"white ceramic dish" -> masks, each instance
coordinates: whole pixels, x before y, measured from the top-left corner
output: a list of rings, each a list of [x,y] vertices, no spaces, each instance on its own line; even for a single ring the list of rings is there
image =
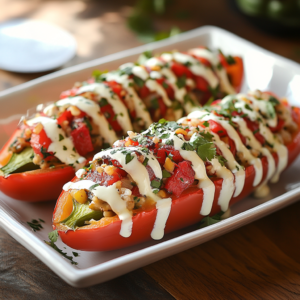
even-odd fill
[[[109,252],[79,252],[80,256],[74,259],[79,265],[73,265],[45,243],[44,240],[48,240],[47,235],[51,230],[51,218],[55,202],[31,204],[18,201],[0,194],[2,210],[0,210],[0,224],[13,237],[40,259],[65,281],[76,287],[84,287],[103,282],[166,257],[200,244],[253,221],[273,212],[298,200],[300,196],[300,179],[294,176],[300,172],[300,158],[284,174],[276,185],[271,186],[271,194],[267,198],[258,200],[249,197],[233,206],[231,210],[231,217],[219,223],[203,229],[199,229],[195,226],[167,235],[160,241],[152,241],[128,248]],[[56,100],[60,92],[72,86],[75,81],[84,80],[89,77],[93,69],[113,70],[123,63],[136,60],[138,54],[146,50],[152,49],[158,52],[175,49],[184,50],[200,45],[206,45],[212,48],[220,48],[226,53],[242,55],[245,65],[245,81],[242,90],[254,89],[271,90],[281,96],[287,95],[293,104],[300,105],[300,66],[296,63],[274,54],[219,28],[207,26],[191,31],[169,39],[121,52],[51,74],[7,90],[0,93],[0,144],[4,143],[9,135],[14,129],[21,114],[29,108],[39,103]],[[43,218],[46,222],[43,230],[34,233],[25,222],[35,218]],[[64,246],[60,241],[56,244],[71,255],[72,249]]]

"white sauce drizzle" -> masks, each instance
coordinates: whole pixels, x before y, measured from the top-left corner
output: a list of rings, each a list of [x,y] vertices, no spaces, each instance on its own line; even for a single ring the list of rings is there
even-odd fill
[[[236,161],[232,153],[228,148],[226,144],[221,140],[217,134],[213,133],[211,133],[214,137],[213,143],[221,150],[223,157],[227,160],[226,164],[231,171],[235,176],[235,188],[234,197],[237,197],[242,191],[244,186],[245,180],[245,171],[243,167]]]
[[[111,88],[103,83],[94,83],[87,85],[83,86],[77,91],[77,95],[79,95],[85,92],[92,92],[96,94],[101,98],[105,98],[110,105],[111,105],[113,110],[116,115],[116,119],[122,128],[124,132],[127,132],[128,130],[132,130],[132,126],[128,112],[126,107],[122,101],[120,100],[118,96],[114,94]]]
[[[94,123],[98,126],[100,134],[104,139],[107,143],[112,144],[117,138],[116,133],[111,128],[108,122],[102,113],[101,113],[99,105],[93,101],[80,96],[69,98],[57,101],[55,104],[49,106],[44,109],[44,114],[49,114],[46,112],[51,111],[53,106],[58,106],[65,107],[63,106],[73,105],[77,107],[91,117]]]
[[[151,237],[155,240],[158,240],[164,237],[164,229],[169,216],[171,210],[172,200],[171,198],[166,198],[157,201],[156,206],[157,210],[157,214],[153,229],[151,233]]]
[[[57,126],[56,120],[46,117],[39,117],[26,121],[29,126],[40,123],[42,124],[46,134],[52,142],[49,146],[47,151],[55,153],[55,156],[62,162],[69,165],[70,164],[74,165],[76,169],[80,168],[86,160],[84,157],[80,156],[77,152],[73,151],[74,146],[73,142],[71,138],[67,137],[62,129]],[[64,138],[62,139],[60,138],[60,134]]]
[[[104,156],[109,156],[113,159],[117,160],[121,164],[123,169],[131,176],[136,183],[138,187],[141,194],[151,198],[156,201],[160,199],[153,191],[147,169],[138,159],[136,155],[133,152],[132,155],[133,159],[126,164],[126,155],[121,152],[123,151],[127,151],[133,150],[141,153],[149,158],[148,162],[157,178],[162,179],[162,172],[159,164],[156,158],[152,154],[146,155],[143,151],[139,151],[139,147],[127,147],[122,150],[116,151],[114,150],[119,150],[118,148],[110,149],[100,152],[94,156],[93,160],[101,158]]]
[[[228,170],[225,166],[223,166],[219,163],[218,159],[215,158],[211,160],[211,163],[215,171],[217,176],[223,179],[222,187],[220,193],[218,200],[218,202],[219,206],[220,204],[221,210],[225,212],[229,207],[229,203],[231,199],[235,189],[234,180],[234,176],[232,172]]]
[[[192,167],[195,173],[195,179],[199,180],[198,187],[203,189],[203,203],[201,207],[201,212],[200,210],[201,215],[208,215],[211,210],[214,198],[215,191],[215,187],[212,181],[207,177],[205,165],[201,158],[195,153],[197,152],[184,150],[181,148],[185,141],[181,140],[178,136],[177,137],[173,131],[168,139],[172,139],[174,142],[174,148],[179,151],[183,159],[192,162]],[[161,141],[164,145],[167,139]],[[194,135],[196,138],[196,134],[194,134],[191,139],[192,140]]]
[[[206,120],[213,120],[220,124],[226,130],[229,137],[234,141],[237,151],[242,152],[246,161],[248,161],[248,163],[254,167],[255,171],[255,176],[253,184],[253,186],[257,186],[260,182],[262,180],[263,172],[262,164],[260,159],[259,158],[255,158],[245,146],[242,142],[241,139],[236,131],[232,125],[230,125],[228,121],[221,118],[213,114],[208,113],[204,111],[196,111],[192,113],[187,117],[196,117],[200,118],[205,121]]]
[[[220,82],[221,90],[229,94],[235,94],[235,90],[230,83],[229,80],[228,76],[225,69],[223,68],[220,69],[217,67],[220,62],[218,55],[204,48],[195,48],[190,50],[189,49],[189,53],[195,55],[195,56],[204,58],[208,60],[211,64],[214,69],[220,80]]]
[[[152,121],[149,113],[144,103],[139,97],[135,90],[132,86],[133,82],[126,74],[121,76],[115,73],[108,73],[106,77],[107,81],[113,81],[113,80],[121,84],[126,91],[127,91],[128,95],[133,102],[137,117],[142,119],[145,123],[145,126],[148,127],[151,125]]]

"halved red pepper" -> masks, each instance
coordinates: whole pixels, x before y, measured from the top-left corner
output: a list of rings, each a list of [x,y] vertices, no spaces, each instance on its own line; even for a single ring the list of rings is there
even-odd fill
[[[60,192],[63,185],[74,177],[75,173],[73,167],[64,165],[62,166],[57,166],[51,169],[41,169],[19,173],[11,174],[8,177],[0,176],[0,191],[12,198],[24,201],[33,202],[54,200]],[[0,165],[5,166],[11,157],[12,153],[8,151],[9,147],[14,140],[21,135],[22,130],[17,129],[5,145],[0,152]]]
[[[72,199],[67,192],[63,191],[58,199],[53,216],[54,226],[58,231],[63,242],[73,248],[86,251],[106,251],[125,247],[146,241],[151,239],[151,233],[156,219],[157,211],[154,205],[150,206],[145,210],[135,210],[135,214],[133,217],[133,229],[130,237],[126,238],[120,236],[121,222],[117,216],[109,218],[104,218],[99,221],[97,225],[81,227],[74,231],[72,230],[65,231],[63,226],[57,224],[70,215],[72,211],[73,205]],[[204,217],[199,213],[202,206],[203,198],[203,191],[196,186],[192,186],[184,191],[179,198],[172,194],[173,199],[170,214],[167,221],[165,229],[165,234],[199,222]],[[230,204],[231,205],[248,195],[253,191],[253,183],[255,175],[255,171],[253,166],[248,166],[245,171],[246,177],[244,187],[240,195],[231,199]],[[299,153],[300,149],[300,130],[293,135],[293,141],[287,145],[288,151],[288,166],[295,160]],[[223,179],[212,179],[215,186],[215,195],[212,209],[210,215],[214,215],[220,211],[218,200],[222,186]],[[266,178],[268,167],[267,158],[262,157],[263,175],[262,181]],[[295,108],[295,113],[300,117],[300,110]],[[274,154],[276,165],[278,162],[278,156]],[[79,180],[74,177],[73,181]]]

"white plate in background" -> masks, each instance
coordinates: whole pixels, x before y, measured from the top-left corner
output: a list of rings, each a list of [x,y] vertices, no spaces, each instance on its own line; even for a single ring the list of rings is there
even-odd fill
[[[76,287],[84,287],[103,282],[166,257],[193,247],[258,219],[298,200],[300,196],[300,179],[293,176],[300,173],[300,158],[284,173],[277,185],[271,185],[271,193],[267,198],[259,200],[249,197],[234,205],[231,210],[233,216],[217,224],[201,229],[194,226],[167,235],[160,241],[151,241],[127,248],[108,252],[88,252],[76,251],[81,255],[73,259],[78,262],[78,266],[73,265],[45,243],[48,234],[52,229],[51,225],[52,213],[56,202],[38,203],[28,203],[15,200],[0,193],[0,225],[13,237],[40,259],[59,276],[68,283]],[[93,69],[113,70],[123,63],[136,60],[139,54],[147,50],[153,50],[157,53],[174,49],[185,51],[190,48],[201,45],[205,45],[211,48],[221,48],[224,53],[243,57],[245,68],[245,79],[242,90],[255,89],[270,90],[281,96],[288,96],[293,105],[300,105],[300,66],[296,63],[261,48],[220,28],[207,26],[178,35],[169,39],[131,49],[114,54],[50,74],[4,91],[0,93],[0,145],[4,143],[15,128],[20,116],[28,109],[38,104],[57,100],[61,91],[68,89],[77,81],[82,81],[90,77]],[[43,230],[33,233],[26,222],[39,218],[46,220]],[[57,246],[71,255],[73,250],[58,240]]]

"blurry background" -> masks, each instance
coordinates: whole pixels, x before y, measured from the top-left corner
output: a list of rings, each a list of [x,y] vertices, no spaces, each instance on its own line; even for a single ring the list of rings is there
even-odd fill
[[[47,0],[0,0],[0,24],[19,18],[34,20],[41,20],[58,26],[72,34],[77,42],[77,48],[76,55],[70,60],[60,67],[63,68],[126,49],[148,42],[160,39],[204,25],[215,25],[230,31],[267,49],[294,60],[300,62],[300,1],[292,0],[214,0],[206,1],[184,0],[115,0],[111,1],[99,0],[61,0],[57,1]],[[50,72],[24,74],[0,70],[0,91],[29,80],[43,75]]]

